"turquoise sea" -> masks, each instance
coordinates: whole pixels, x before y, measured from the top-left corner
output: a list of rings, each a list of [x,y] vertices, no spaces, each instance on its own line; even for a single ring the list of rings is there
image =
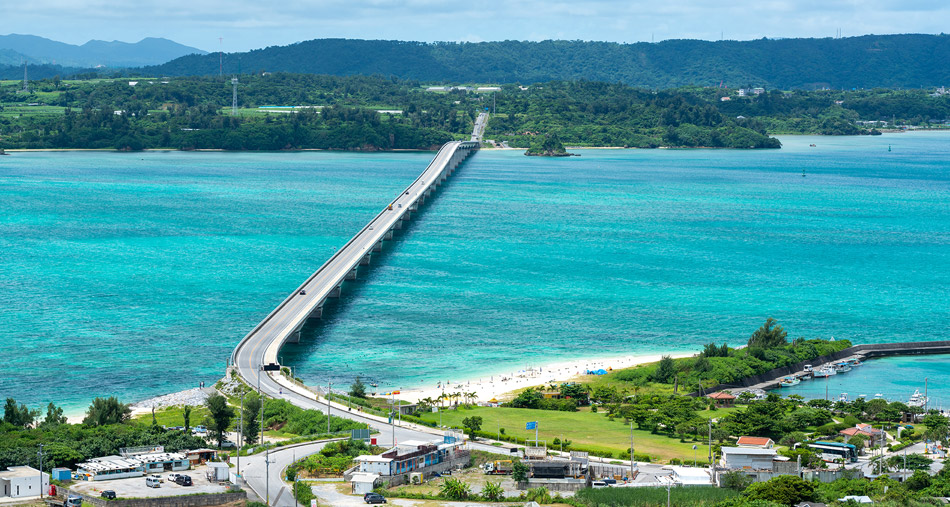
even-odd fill
[[[692,350],[711,341],[740,345],[769,315],[779,320],[793,336],[846,338],[858,343],[945,339],[950,313],[950,134],[926,132],[854,138],[786,137],[782,150],[584,150],[569,159],[528,158],[513,150],[476,153],[358,280],[350,284],[319,325],[306,329],[301,344],[284,348],[282,360],[309,382],[348,384],[357,373],[386,387],[409,388],[436,381],[485,375],[575,357],[602,357]],[[0,394],[37,406],[53,401],[76,412],[93,397],[114,394],[130,401],[217,380],[238,340],[425,167],[432,153],[71,153],[17,153],[0,159]]]

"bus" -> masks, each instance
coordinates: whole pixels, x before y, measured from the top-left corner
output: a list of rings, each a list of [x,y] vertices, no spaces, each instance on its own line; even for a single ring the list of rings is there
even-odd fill
[[[819,441],[808,445],[809,448],[814,450],[819,453],[824,461],[829,462],[840,460],[853,463],[858,461],[858,452],[856,446],[845,443]]]

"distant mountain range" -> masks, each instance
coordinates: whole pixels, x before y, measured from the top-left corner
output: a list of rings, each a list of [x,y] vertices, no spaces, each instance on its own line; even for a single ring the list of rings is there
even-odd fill
[[[225,73],[234,74],[267,71],[340,75],[377,74],[430,82],[530,83],[561,79],[621,82],[636,86],[663,88],[692,85],[740,87],[755,86],[785,89],[903,87],[950,85],[950,35],[872,35],[835,39],[763,39],[748,41],[669,40],[664,42],[627,44],[577,41],[442,43],[339,39],[318,39],[299,43],[225,55]],[[146,75],[212,75],[219,72],[218,54],[183,56],[161,65],[140,69]]]
[[[186,55],[205,55],[205,51],[180,44],[164,38],[147,38],[135,43],[129,43],[117,41],[108,42],[99,40],[92,40],[80,46],[56,41],[42,37],[31,35],[10,34],[0,36],[0,65],[20,66],[24,60],[32,64],[54,64],[63,67],[93,68],[102,66],[112,68],[138,67],[161,64]]]

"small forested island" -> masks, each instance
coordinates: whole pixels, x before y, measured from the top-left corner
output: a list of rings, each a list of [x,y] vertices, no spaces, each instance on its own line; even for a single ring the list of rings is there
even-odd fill
[[[524,154],[530,156],[563,157],[573,156],[577,154],[568,153],[556,133],[542,137],[540,141],[532,144],[530,148]]]

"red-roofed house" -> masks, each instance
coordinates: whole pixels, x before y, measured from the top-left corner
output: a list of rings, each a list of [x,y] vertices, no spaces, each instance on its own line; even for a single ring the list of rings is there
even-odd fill
[[[875,428],[868,424],[861,423],[856,425],[856,427],[843,429],[838,433],[849,438],[859,434],[870,438],[865,442],[865,446],[869,446],[871,442],[880,439],[883,433],[882,430]]]
[[[750,448],[773,449],[774,443],[772,439],[765,437],[759,437],[743,436],[738,439],[736,446],[742,448]]]
[[[732,407],[735,403],[736,397],[730,393],[726,391],[720,391],[708,395],[709,398],[713,399],[718,407]]]

